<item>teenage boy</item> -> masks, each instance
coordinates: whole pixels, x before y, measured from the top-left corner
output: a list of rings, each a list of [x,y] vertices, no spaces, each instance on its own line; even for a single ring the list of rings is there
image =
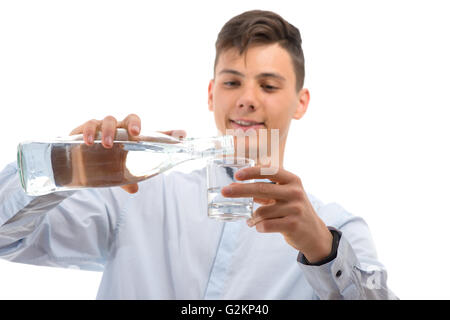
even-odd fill
[[[16,165],[11,163],[0,175],[0,256],[11,261],[63,267],[75,266],[83,269],[104,271],[98,295],[100,299],[394,299],[386,284],[386,271],[378,261],[368,227],[362,218],[352,215],[336,204],[324,204],[304,190],[300,177],[282,167],[285,147],[291,120],[303,118],[311,95],[304,85],[304,58],[298,29],[273,12],[255,10],[238,15],[227,22],[218,35],[213,79],[209,82],[208,95],[209,110],[213,112],[218,130],[223,134],[230,130],[265,130],[270,135],[274,128],[278,134],[278,152],[268,154],[278,166],[274,174],[261,175],[261,158],[256,167],[240,170],[238,180],[265,179],[254,183],[230,185],[221,191],[227,197],[253,197],[256,203],[252,218],[245,223],[224,223],[208,219],[206,211],[205,170],[198,170],[188,174],[174,171],[156,176],[137,185],[122,186],[128,193],[118,188],[89,189],[32,197],[25,195],[20,186]],[[126,128],[131,136],[138,136],[141,129],[140,117],[132,114],[120,122],[110,115],[101,121],[91,120],[73,130],[72,134],[82,133],[86,144],[92,145],[95,132],[102,131],[102,145],[111,149],[115,128]]]

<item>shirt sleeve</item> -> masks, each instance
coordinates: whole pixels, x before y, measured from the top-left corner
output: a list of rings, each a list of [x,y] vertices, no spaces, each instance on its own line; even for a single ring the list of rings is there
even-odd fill
[[[339,229],[334,226],[328,228],[339,231],[340,237],[336,256],[333,260],[321,265],[309,265],[304,263],[305,259],[302,253],[299,253],[297,261],[305,276],[317,295],[321,299],[398,299],[392,291],[387,287],[387,272],[383,265],[377,260],[376,253],[371,239],[369,230],[363,218],[353,216],[346,219]]]
[[[84,190],[59,192],[36,197],[26,195],[20,185],[16,163],[11,163],[0,174],[0,257],[9,261],[48,266],[68,267],[99,271],[103,269],[109,249],[113,240],[114,231],[118,224],[122,213],[119,204],[127,199],[115,196],[110,187],[103,190]]]

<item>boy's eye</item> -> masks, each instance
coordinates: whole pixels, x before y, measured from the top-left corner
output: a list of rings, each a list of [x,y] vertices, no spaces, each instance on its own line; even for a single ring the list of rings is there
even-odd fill
[[[235,81],[227,81],[223,83],[225,84],[223,85],[230,87],[239,85],[239,82]]]
[[[273,91],[279,88],[276,87],[271,85],[263,85],[265,84],[261,85],[262,88],[267,90],[269,91]]]

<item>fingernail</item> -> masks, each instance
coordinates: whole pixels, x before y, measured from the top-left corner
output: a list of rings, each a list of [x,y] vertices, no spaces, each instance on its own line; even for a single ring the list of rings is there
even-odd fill
[[[231,194],[232,188],[230,186],[226,186],[222,188],[222,193],[227,194]]]
[[[94,139],[92,135],[88,135],[87,140],[88,144],[92,144],[94,140]]]
[[[245,175],[242,171],[238,171],[235,173],[235,177],[238,179],[242,179],[246,176]]]
[[[179,139],[184,137],[185,136],[185,132],[182,130],[175,130],[172,132],[172,136]]]
[[[105,138],[105,144],[108,146],[112,146],[113,142],[112,137],[108,136],[106,137]]]
[[[132,126],[131,130],[135,133],[138,134],[140,130],[140,129],[137,125],[133,125],[135,126]]]
[[[249,219],[247,220],[247,224],[249,227],[253,227],[254,225],[253,219]]]

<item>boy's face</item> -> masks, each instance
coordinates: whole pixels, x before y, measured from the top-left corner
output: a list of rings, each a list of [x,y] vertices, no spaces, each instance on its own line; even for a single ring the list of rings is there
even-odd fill
[[[227,129],[241,129],[245,131],[251,128],[256,130],[261,129],[267,129],[270,138],[270,129],[279,129],[279,137],[280,155],[284,154],[284,147],[291,119],[300,119],[306,111],[309,101],[309,93],[307,89],[296,91],[296,78],[291,58],[288,52],[277,44],[259,45],[250,47],[246,53],[241,56],[236,48],[231,48],[221,53],[218,60],[215,71],[215,79],[211,80],[208,89],[208,98],[209,110],[213,111],[217,128],[224,135]]]

